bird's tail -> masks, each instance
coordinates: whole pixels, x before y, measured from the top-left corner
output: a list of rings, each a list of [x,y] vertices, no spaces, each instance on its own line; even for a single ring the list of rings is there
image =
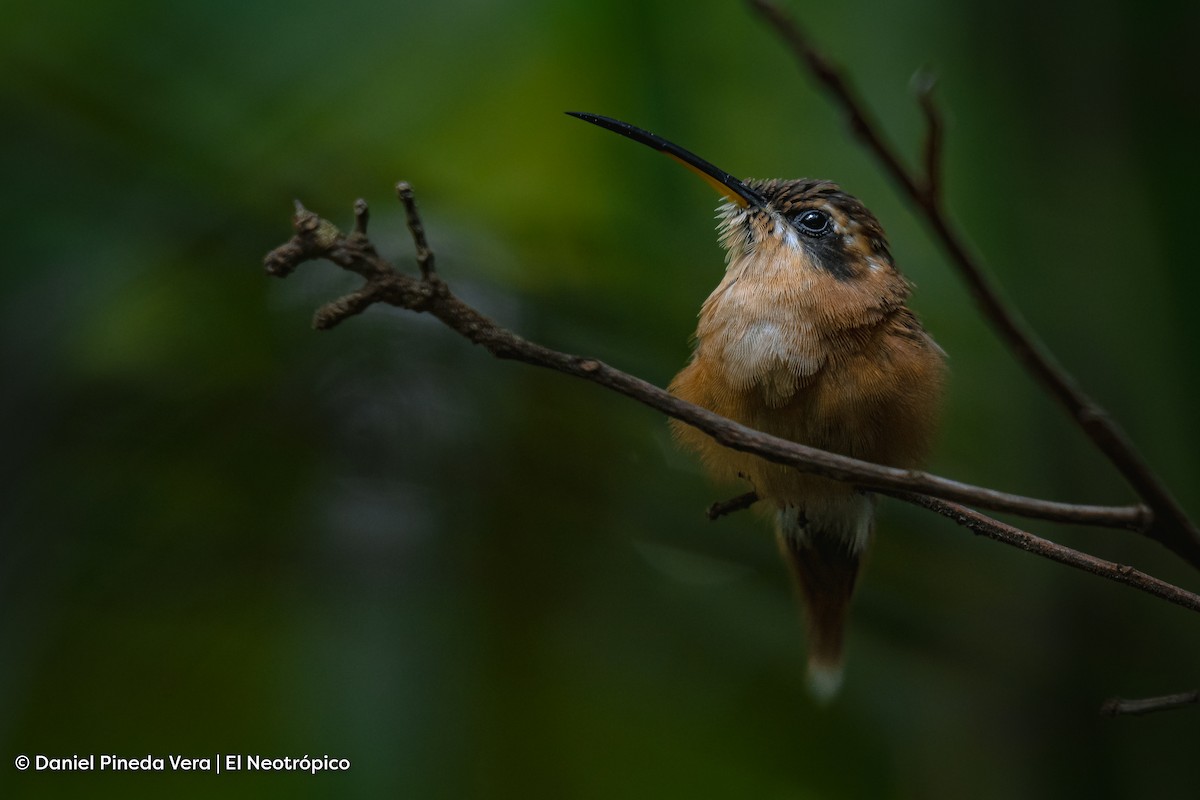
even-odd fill
[[[819,702],[828,702],[837,694],[842,682],[844,658],[844,635],[849,609],[862,556],[870,534],[871,515],[869,506],[863,519],[854,521],[848,531],[844,520],[841,525],[822,524],[819,520],[809,520],[792,508],[781,510],[778,515],[777,536],[780,549],[791,569],[805,613],[808,642],[808,683],[811,693]]]

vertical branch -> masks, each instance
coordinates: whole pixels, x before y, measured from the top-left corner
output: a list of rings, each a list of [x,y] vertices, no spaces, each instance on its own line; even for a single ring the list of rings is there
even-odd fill
[[[747,0],[776,31],[831,98],[848,115],[852,130],[919,210],[963,278],[978,308],[1019,362],[1064,409],[1155,514],[1148,535],[1193,564],[1200,562],[1200,532],[1122,429],[1097,402],[1087,395],[1035,336],[1016,311],[1006,306],[977,256],[967,247],[964,237],[945,214],[936,191],[930,191],[931,182],[921,181],[903,164],[878,127],[871,120],[865,105],[846,78],[817,50],[797,23],[771,0]],[[936,144],[926,143],[926,159],[941,156],[939,119]],[[924,102],[932,106],[932,97],[927,94]],[[935,166],[930,175],[939,174]]]
[[[936,77],[930,72],[923,70],[914,75],[914,87],[918,102],[926,121],[926,134],[923,151],[924,175],[923,186],[927,204],[935,208],[941,205],[941,172],[943,133],[943,123],[941,113],[933,99],[933,92],[936,86]]]
[[[353,230],[354,234],[362,237],[366,236],[370,216],[368,205],[364,199],[361,198],[355,201],[354,210],[355,225]]]
[[[423,279],[428,280],[435,276],[434,254],[428,244],[421,218],[416,209],[414,192],[410,184],[403,181],[396,185],[396,192],[405,209],[408,226],[416,248],[416,256],[419,269]]]

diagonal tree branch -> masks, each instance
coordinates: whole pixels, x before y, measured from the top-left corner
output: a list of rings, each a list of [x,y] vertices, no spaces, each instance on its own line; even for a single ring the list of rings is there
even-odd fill
[[[937,185],[937,166],[928,162],[940,155],[940,122],[928,91],[917,91],[931,129],[927,135],[938,140],[926,146],[926,180],[921,180],[905,166],[848,80],[814,45],[796,21],[771,0],[748,0],[750,6],[772,26],[798,59],[847,115],[851,129],[881,163],[885,170],[919,211],[964,279],[977,306],[1020,363],[1063,406],[1074,421],[1110,461],[1155,515],[1147,534],[1195,566],[1200,566],[1200,532],[1121,428],[1098,403],[1086,394],[1034,335],[1019,315],[1005,305],[978,257],[968,248],[962,235],[944,211]]]
[[[1128,566],[1110,562],[1050,541],[978,513],[962,505],[918,493],[878,489],[877,492],[920,506],[946,517],[978,534],[1081,570],[1121,583],[1135,587],[1192,611],[1200,611],[1200,596],[1148,575]]]
[[[875,493],[889,496],[924,508],[946,517],[978,534],[1081,570],[1121,583],[1134,586],[1190,610],[1200,611],[1200,596],[1140,572],[1128,566],[1106,561],[1055,543],[973,511],[965,506],[920,493],[876,488]],[[748,508],[760,499],[755,492],[748,492],[725,501],[713,503],[706,512],[711,521]]]
[[[1143,531],[1148,520],[1147,509],[1140,506],[1104,506],[1071,504],[1021,496],[960,482],[919,471],[883,466],[769,436],[682,400],[652,384],[593,359],[558,352],[526,340],[501,327],[456,297],[433,271],[421,279],[398,272],[379,256],[365,235],[357,231],[345,237],[331,223],[304,209],[295,218],[296,237],[267,256],[266,269],[271,274],[284,277],[303,261],[325,258],[368,279],[362,289],[319,308],[313,320],[316,329],[329,329],[378,301],[433,315],[460,334],[489,350],[494,356],[548,368],[598,383],[698,428],[729,448],[753,453],[771,461],[830,478],[857,483],[866,488],[917,491],[986,508],[1045,520]],[[404,182],[397,189],[402,198],[412,190]],[[415,207],[408,207],[409,215],[416,215]]]
[[[1090,561],[1102,566],[1087,570],[1199,611],[1200,598],[1129,568],[1116,566],[1049,542],[1055,553],[1029,543],[1045,541],[959,506],[938,505],[943,499],[960,500],[1036,518],[1140,530],[1146,518],[1144,507],[1081,506],[1022,497],[961,483],[922,472],[885,467],[798,444],[758,432],[684,401],[654,385],[595,360],[556,351],[524,339],[497,324],[456,297],[432,268],[424,268],[421,278],[400,273],[378,254],[366,235],[367,209],[361,200],[355,206],[355,230],[346,236],[331,223],[297,204],[293,237],[265,257],[266,272],[284,278],[304,262],[323,258],[366,278],[362,288],[317,310],[313,327],[326,330],[380,302],[435,316],[453,330],[502,359],[510,359],[587,379],[700,429],[724,445],[808,472],[895,496],[942,513],[946,507],[983,529],[1007,531],[1008,540],[998,535],[993,538],[1077,567]],[[400,183],[396,190],[404,203],[419,254],[425,253],[425,265],[433,263],[409,184]],[[746,494],[736,501],[748,507],[754,500]],[[737,509],[726,503],[725,514]]]

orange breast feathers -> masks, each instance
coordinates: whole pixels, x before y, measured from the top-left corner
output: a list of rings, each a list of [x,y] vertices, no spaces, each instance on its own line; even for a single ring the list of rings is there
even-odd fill
[[[854,280],[844,280],[812,264],[798,264],[797,251],[766,239],[753,253],[732,257],[724,279],[702,307],[693,357],[671,384],[670,390],[681,398],[756,429],[800,443],[891,466],[910,467],[922,462],[936,426],[944,369],[944,355],[904,304],[909,285],[889,263],[870,266]],[[674,432],[685,446],[697,452],[718,480],[746,479],[770,506],[812,505],[815,490],[843,494],[851,490],[716,444],[710,437],[685,424],[673,420]]]

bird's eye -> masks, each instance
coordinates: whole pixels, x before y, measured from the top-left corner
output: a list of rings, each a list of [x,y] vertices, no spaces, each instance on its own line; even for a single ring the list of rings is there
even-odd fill
[[[829,214],[823,211],[815,209],[811,209],[801,213],[795,220],[796,227],[803,233],[813,236],[821,236],[829,231],[831,222]]]

